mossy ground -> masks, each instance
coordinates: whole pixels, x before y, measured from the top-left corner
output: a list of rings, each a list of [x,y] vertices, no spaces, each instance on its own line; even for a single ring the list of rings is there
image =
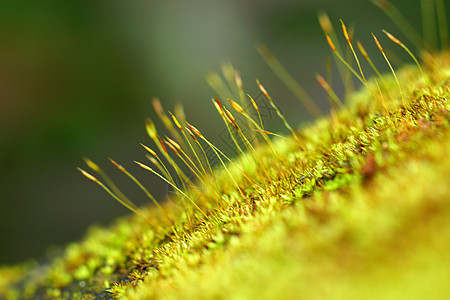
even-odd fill
[[[372,95],[365,89],[354,95],[334,118],[323,118],[300,130],[298,135],[307,151],[290,139],[275,139],[276,148],[287,164],[279,165],[270,149],[261,147],[258,151],[267,172],[261,174],[254,171],[250,163],[236,160],[255,183],[247,181],[235,166],[229,166],[240,187],[237,191],[225,170],[216,170],[220,177],[220,198],[205,189],[192,191],[207,218],[191,206],[175,205],[172,200],[165,203],[166,216],[153,206],[144,212],[155,225],[151,226],[136,215],[117,220],[110,228],[92,228],[83,241],[69,245],[62,254],[47,264],[36,265],[32,263],[17,267],[0,269],[0,296],[9,299],[25,298],[36,299],[105,299],[112,298],[135,299],[159,298],[212,299],[286,299],[299,297],[327,299],[446,299],[450,298],[450,226],[450,112],[450,79],[449,52],[431,57],[425,67],[432,81],[431,87],[426,85],[416,67],[406,66],[398,73],[408,104],[403,106],[393,78],[385,77],[392,85],[389,116],[385,115]]]

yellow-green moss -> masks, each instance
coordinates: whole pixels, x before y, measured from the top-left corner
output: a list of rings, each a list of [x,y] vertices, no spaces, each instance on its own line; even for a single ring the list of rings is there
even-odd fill
[[[191,208],[188,216],[184,208],[168,201],[164,206],[167,216],[150,207],[145,213],[156,225],[151,226],[136,215],[120,219],[110,229],[92,228],[82,242],[69,245],[62,256],[54,259],[49,265],[36,267],[26,271],[9,267],[0,271],[0,295],[8,298],[88,299],[111,297],[130,299],[162,298],[209,299],[260,299],[316,298],[341,299],[355,298],[370,299],[424,299],[431,295],[436,299],[448,299],[450,295],[446,283],[450,277],[450,233],[448,223],[450,219],[449,184],[450,173],[449,52],[435,55],[426,66],[432,80],[432,86],[425,85],[416,67],[407,66],[398,74],[405,87],[404,92],[408,100],[406,108],[401,106],[401,101],[392,100],[389,115],[384,114],[375,100],[365,89],[354,95],[336,118],[323,118],[299,131],[299,138],[308,151],[302,150],[293,140],[275,139],[279,153],[290,163],[278,169],[269,149],[258,149],[264,154],[263,161],[269,171],[253,186],[242,178],[238,182],[244,197],[234,189],[226,172],[219,170],[222,194],[221,206],[217,206],[214,196],[205,190],[197,195],[201,208],[206,211],[208,218]],[[394,99],[400,99],[395,83],[391,77],[386,76]],[[252,175],[251,165],[242,166]]]

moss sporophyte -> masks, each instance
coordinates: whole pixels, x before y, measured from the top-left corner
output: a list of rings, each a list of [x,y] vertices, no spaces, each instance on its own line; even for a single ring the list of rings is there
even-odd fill
[[[169,135],[163,137],[152,119],[146,120],[146,129],[152,144],[141,144],[149,162],[134,162],[170,186],[174,192],[166,201],[157,201],[148,188],[116,161],[110,159],[111,163],[134,182],[153,203],[147,207],[137,207],[94,162],[86,158],[85,163],[91,171],[79,170],[135,215],[117,220],[109,229],[92,228],[82,242],[72,244],[41,273],[37,274],[38,267],[31,265],[1,269],[0,294],[6,298],[73,299],[148,299],[152,298],[219,299],[286,299],[304,297],[308,299],[407,299],[449,299],[450,241],[450,181],[450,134],[449,91],[450,70],[447,22],[443,0],[421,1],[424,24],[423,36],[417,32],[392,2],[374,1],[397,25],[415,48],[410,49],[389,30],[372,33],[373,43],[370,47],[354,39],[354,27],[348,27],[343,20],[330,20],[325,12],[319,13],[319,20],[346,91],[344,96],[334,91],[330,74],[315,76],[332,106],[330,114],[325,115],[304,89],[262,43],[257,48],[266,62],[311,115],[317,118],[315,122],[298,130],[284,115],[262,82],[256,81],[260,96],[246,93],[239,71],[229,64],[223,66],[222,74],[212,73],[206,78],[216,93],[212,101],[237,157],[229,157],[205,134],[186,118],[181,106],[167,112],[156,97],[152,102],[156,113]],[[263,105],[282,121],[289,133],[285,137],[266,128],[262,114]],[[396,69],[390,60],[389,43],[405,52],[413,64]],[[371,58],[379,54],[390,70],[390,74],[382,74]],[[354,78],[361,84],[360,90],[354,91]],[[334,22],[341,28],[335,31]]]

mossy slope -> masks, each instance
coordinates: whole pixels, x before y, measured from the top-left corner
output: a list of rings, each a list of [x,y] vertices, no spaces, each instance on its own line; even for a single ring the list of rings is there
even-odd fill
[[[408,101],[404,108],[399,101],[392,100],[389,116],[385,115],[371,95],[365,89],[358,93],[335,118],[321,119],[298,132],[306,152],[292,140],[277,140],[277,148],[288,164],[279,167],[268,149],[259,149],[264,155],[263,161],[269,171],[252,185],[243,178],[239,178],[240,192],[235,189],[222,169],[222,199],[205,192],[198,196],[199,206],[208,213],[207,219],[191,207],[188,214],[185,209],[168,202],[164,205],[168,218],[152,207],[145,214],[156,224],[152,227],[136,216],[119,220],[109,229],[92,228],[84,241],[69,246],[62,255],[45,266],[27,266],[1,269],[0,294],[10,298],[77,299],[111,298],[138,299],[156,298],[215,299],[286,299],[299,297],[333,299],[362,298],[405,299],[418,298],[449,299],[450,291],[446,284],[450,278],[450,226],[450,174],[449,53],[443,53],[430,60],[426,66],[433,86],[426,86],[415,67],[405,67],[399,75]],[[394,84],[391,93],[394,99],[400,99]]]

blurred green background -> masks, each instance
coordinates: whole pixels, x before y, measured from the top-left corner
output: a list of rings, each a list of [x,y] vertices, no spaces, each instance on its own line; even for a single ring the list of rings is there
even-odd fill
[[[172,109],[175,102],[183,102],[188,118],[213,140],[222,129],[222,122],[217,118],[209,99],[214,94],[203,77],[210,69],[219,71],[221,62],[231,61],[242,73],[246,91],[253,95],[258,94],[254,79],[259,78],[277,101],[293,125],[312,120],[305,110],[266,65],[255,49],[255,43],[262,40],[325,110],[329,109],[326,96],[314,79],[314,71],[325,73],[325,63],[330,52],[317,21],[317,11],[325,8],[336,27],[340,17],[348,24],[356,23],[356,36],[369,46],[371,52],[384,66],[370,39],[370,32],[385,28],[402,37],[388,18],[368,0],[230,1],[120,1],[116,0],[80,1],[24,1],[2,0],[0,4],[0,229],[0,264],[16,262],[31,257],[42,257],[50,245],[60,245],[80,238],[90,224],[108,224],[113,218],[129,213],[97,186],[80,175],[75,166],[83,166],[82,156],[86,155],[104,167],[130,197],[140,204],[149,203],[140,191],[108,163],[106,157],[111,156],[135,173],[161,201],[167,192],[166,185],[133,165],[132,160],[143,160],[144,153],[138,142],[152,145],[144,130],[144,118],[154,116],[150,99],[158,95],[166,109]],[[394,2],[416,26],[420,17],[419,1],[403,0]],[[270,119],[266,126],[276,131],[283,130],[279,121]],[[343,89],[336,78],[338,92]]]

